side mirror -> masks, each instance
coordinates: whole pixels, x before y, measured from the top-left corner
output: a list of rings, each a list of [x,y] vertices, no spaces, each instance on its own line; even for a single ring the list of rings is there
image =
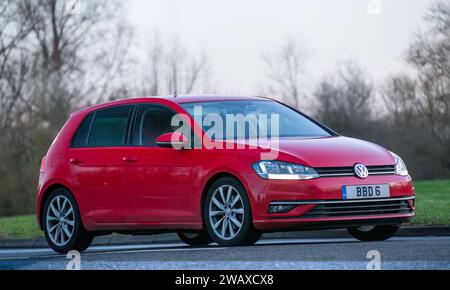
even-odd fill
[[[187,138],[182,134],[177,132],[169,132],[171,133],[167,133],[163,134],[156,138],[156,144],[157,144],[162,147],[170,147],[178,149],[184,148],[188,148],[189,142]]]

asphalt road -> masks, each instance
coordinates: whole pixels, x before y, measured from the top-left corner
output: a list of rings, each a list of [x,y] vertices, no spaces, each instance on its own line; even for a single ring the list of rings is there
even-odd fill
[[[369,261],[367,255],[369,251],[375,250],[380,253],[381,269],[450,269],[450,237],[398,237],[382,242],[375,242],[365,243],[350,239],[278,239],[262,240],[253,246],[228,248],[213,245],[199,248],[189,247],[180,243],[143,245],[91,247],[85,252],[81,254],[80,263],[81,269],[173,269],[177,270],[202,269],[234,270],[239,269],[265,270],[278,269],[358,269],[365,270]],[[69,260],[65,255],[59,255],[48,249],[0,249],[0,269],[65,269]]]

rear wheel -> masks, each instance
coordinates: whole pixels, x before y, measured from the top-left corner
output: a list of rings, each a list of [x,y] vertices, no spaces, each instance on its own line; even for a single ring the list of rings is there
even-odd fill
[[[83,251],[89,247],[94,237],[93,235],[85,230],[82,224],[78,208],[74,198],[66,189],[57,189],[49,195],[45,203],[43,214],[43,227],[46,239],[51,248],[57,252],[62,253],[66,253],[73,250]]]
[[[377,226],[363,226],[356,228],[348,228],[348,232],[355,238],[361,241],[381,241],[386,240],[390,238],[397,232],[400,227],[399,225],[379,225]]]
[[[254,244],[261,237],[261,232],[257,231],[253,225],[250,204],[246,193],[242,185],[236,179],[229,177],[225,177],[218,180],[209,188],[204,205],[204,219],[207,230],[211,238],[221,246],[226,246],[249,245]]]
[[[212,240],[207,232],[208,231],[202,230],[204,231],[194,232],[179,232],[177,233],[179,238],[185,243],[192,246],[199,246],[211,244]]]

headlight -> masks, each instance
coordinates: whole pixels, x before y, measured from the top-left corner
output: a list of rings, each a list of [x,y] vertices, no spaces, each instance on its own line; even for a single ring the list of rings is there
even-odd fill
[[[395,165],[395,174],[403,176],[408,176],[409,174],[406,166],[402,159],[397,155],[396,154],[391,152],[392,155],[394,156],[396,164]]]
[[[261,161],[254,164],[253,163],[253,167],[257,174],[261,177],[265,179],[291,180],[306,180],[320,177],[319,174],[312,168],[305,166],[278,161]]]

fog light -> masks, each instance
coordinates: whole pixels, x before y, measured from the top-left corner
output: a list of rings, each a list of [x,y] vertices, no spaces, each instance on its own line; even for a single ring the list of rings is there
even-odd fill
[[[285,213],[290,211],[296,207],[295,205],[270,205],[269,208],[269,213]]]

